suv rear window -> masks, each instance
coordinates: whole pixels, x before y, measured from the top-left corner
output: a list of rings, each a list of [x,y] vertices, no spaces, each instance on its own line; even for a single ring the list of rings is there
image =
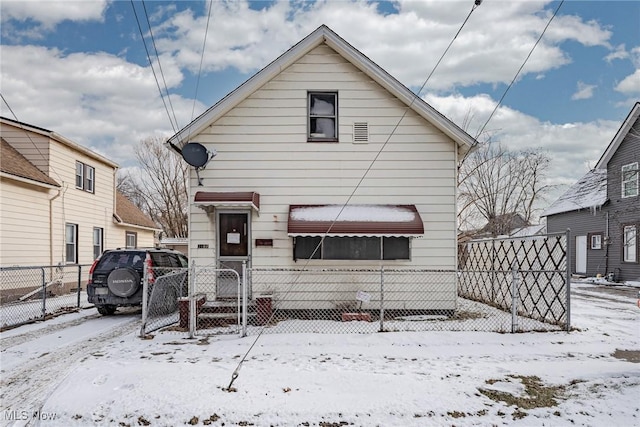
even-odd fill
[[[144,264],[145,254],[144,252],[106,252],[102,257],[98,265],[96,266],[96,270],[112,270],[117,268],[132,267],[136,269],[142,269]]]

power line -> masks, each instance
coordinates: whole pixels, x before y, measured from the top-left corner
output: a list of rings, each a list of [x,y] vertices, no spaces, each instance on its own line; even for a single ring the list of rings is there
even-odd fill
[[[522,70],[544,35],[546,31],[557,14],[564,2],[564,0],[562,0],[557,7],[538,38],[529,52],[524,61],[519,68],[514,76],[512,80],[505,90],[499,101],[482,127],[475,137],[476,140],[482,133],[487,125],[494,115]]]
[[[169,109],[165,100],[163,94],[157,75],[153,66],[153,63],[148,49],[145,40],[142,28],[135,8],[134,1],[130,0],[131,4],[138,27],[143,43],[148,60],[151,67],[152,72],[163,103],[173,130],[176,134],[176,127],[173,122]]]
[[[49,167],[62,183],[64,183],[64,181],[60,175],[57,172],[53,166],[40,150],[36,143],[32,139],[30,134],[24,126],[23,122],[18,119],[15,113],[0,91],[0,96],[7,107],[16,121],[36,150],[40,155]]]
[[[417,93],[415,93],[411,101],[405,108],[403,113],[372,161],[371,162],[347,199],[326,231],[322,236],[320,241],[312,253],[307,260],[302,270],[306,269],[310,261],[317,252],[342,213],[352,199],[359,188],[376,162],[405,117],[435,71],[453,43],[457,38],[463,28],[466,24],[474,10],[482,3],[482,0],[475,0],[473,5],[467,16],[456,33],[439,59],[421,86]],[[265,328],[264,325],[251,345],[239,362],[232,375],[229,385],[225,390],[230,391],[234,381],[238,378],[240,368],[264,332]],[[290,292],[293,286],[301,276],[299,273],[293,280],[291,284],[283,296],[284,300]],[[273,311],[269,320],[277,313],[278,307]]]

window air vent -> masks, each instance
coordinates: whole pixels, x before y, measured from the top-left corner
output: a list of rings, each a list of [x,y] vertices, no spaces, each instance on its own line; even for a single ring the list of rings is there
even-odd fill
[[[354,122],[353,127],[353,143],[364,143],[369,142],[368,122]]]

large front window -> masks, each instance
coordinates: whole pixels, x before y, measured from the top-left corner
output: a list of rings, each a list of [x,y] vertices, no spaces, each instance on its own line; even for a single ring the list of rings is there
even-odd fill
[[[639,192],[639,166],[638,162],[633,163],[622,166],[621,174],[622,182],[622,198],[638,196]]]
[[[410,260],[410,246],[408,237],[325,237],[323,241],[319,235],[311,237],[295,237],[294,244],[294,259],[359,260]]]
[[[319,141],[317,142],[327,141],[334,142],[338,140],[338,119],[337,114],[338,108],[338,96],[336,92],[308,92],[308,141]]]
[[[635,225],[623,226],[623,262],[637,262],[637,250],[638,246],[637,235],[637,228]]]
[[[66,263],[78,263],[78,247],[77,243],[78,239],[78,224],[73,224],[67,223],[65,227],[65,256]]]

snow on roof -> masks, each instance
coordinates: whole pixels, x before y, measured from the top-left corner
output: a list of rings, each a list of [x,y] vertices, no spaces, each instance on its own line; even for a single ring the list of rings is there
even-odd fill
[[[336,220],[341,221],[376,222],[409,222],[415,220],[415,212],[401,206],[385,205],[348,205],[343,207],[342,205],[327,205],[319,206],[299,207],[291,211],[291,218],[300,221],[324,221],[328,222]]]
[[[532,225],[521,228],[511,233],[509,237],[523,237],[532,236],[544,232],[545,228],[545,224],[535,224],[537,225]]]
[[[607,201],[607,173],[606,169],[595,169],[590,171],[571,187],[544,212],[542,216],[546,216],[583,209],[600,207]]]

